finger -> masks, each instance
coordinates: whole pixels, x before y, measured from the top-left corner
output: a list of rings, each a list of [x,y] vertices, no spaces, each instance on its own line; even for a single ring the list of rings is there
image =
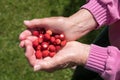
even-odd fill
[[[44,26],[46,29],[49,25],[49,27],[55,25],[60,24],[57,22],[59,22],[63,19],[61,18],[56,17],[53,17],[49,18],[38,19],[28,20],[30,21],[26,20],[25,19],[24,24],[29,28],[42,27]]]
[[[39,39],[35,36],[28,36],[26,39],[31,41],[32,42],[36,40],[37,39]]]
[[[32,35],[31,31],[27,30],[26,30],[22,32],[19,37],[20,40],[25,40],[27,37]]]
[[[46,26],[47,23],[45,22],[48,20],[44,19],[35,19],[28,21],[29,20],[25,20],[24,23],[26,26],[26,27],[31,28],[41,27]]]
[[[29,36],[25,39],[28,40],[30,40],[32,42],[38,38],[35,36]],[[20,41],[19,47],[20,46],[22,48],[24,48],[25,44],[25,40],[24,40]]]
[[[59,68],[59,70],[61,66],[62,67],[61,65],[64,64],[64,59],[61,57],[54,57],[52,58],[48,58],[44,60],[40,60],[39,62],[35,64],[34,69],[34,71],[42,70],[47,71],[53,71]]]
[[[32,44],[31,41],[27,40],[25,40],[25,44],[26,50],[25,55],[31,65],[34,66],[36,59],[35,54],[34,56],[35,52],[35,51],[33,47],[32,48]]]
[[[24,47],[25,43],[24,44],[25,41],[24,40],[20,42],[19,46],[22,48]]]

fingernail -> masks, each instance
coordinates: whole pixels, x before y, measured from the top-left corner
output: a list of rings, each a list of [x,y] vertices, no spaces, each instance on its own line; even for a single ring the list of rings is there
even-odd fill
[[[26,24],[29,24],[31,22],[27,20],[24,20],[25,25]]]
[[[40,65],[35,65],[34,67],[34,71],[36,71],[40,70]]]

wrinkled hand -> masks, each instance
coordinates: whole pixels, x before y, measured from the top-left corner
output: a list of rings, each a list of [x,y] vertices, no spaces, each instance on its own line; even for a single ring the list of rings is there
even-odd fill
[[[30,64],[33,66],[35,72],[36,71],[41,70],[50,72],[56,70],[65,68],[74,66],[75,65],[85,65],[88,55],[90,47],[89,45],[83,44],[76,41],[71,41],[67,43],[65,47],[62,48],[64,49],[62,49],[53,57],[52,58],[48,57],[47,57],[43,59],[36,59],[35,54],[34,56],[35,52],[35,51],[33,47],[32,46],[32,42],[29,40],[25,40],[25,44],[26,50],[25,55],[27,58]]]
[[[94,30],[97,25],[97,24],[92,15],[89,11],[85,9],[82,9],[80,10],[71,16],[69,17],[54,17],[39,19],[35,19],[27,21],[24,21],[24,23],[28,29],[24,31],[20,34],[19,38],[21,41],[20,45],[23,45],[24,42],[23,41],[32,35],[31,31],[29,31],[37,27],[42,28],[40,27],[47,29],[51,29],[53,32],[62,33],[64,34],[67,40],[67,41],[71,41],[76,40],[88,33],[93,30]]]
[[[61,17],[52,17],[50,18],[36,19],[35,19],[28,21],[24,21],[24,25],[25,24],[27,28],[30,28],[28,29],[26,30],[21,33],[19,38],[21,39],[19,40],[25,40],[27,37],[32,35],[30,30],[29,29],[33,29],[37,27],[41,28],[50,29],[54,32],[58,33],[62,33],[65,34],[66,38],[68,41],[73,40],[75,40],[79,38],[80,33],[79,33],[77,28],[72,26],[75,24],[68,19],[69,18]]]

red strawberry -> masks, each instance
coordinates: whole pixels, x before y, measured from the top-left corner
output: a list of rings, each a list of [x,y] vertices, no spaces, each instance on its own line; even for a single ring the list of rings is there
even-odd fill
[[[42,59],[42,54],[40,50],[39,50],[37,51],[36,51],[35,55],[37,59]]]
[[[43,34],[39,34],[39,38],[42,38],[42,40],[44,36],[43,35]]]
[[[52,57],[57,53],[54,52],[50,52],[49,55],[51,57]]]
[[[43,38],[38,38],[38,42],[41,43],[43,42]]]
[[[41,45],[38,45],[36,49],[37,50],[41,50]]]
[[[59,51],[61,48],[61,46],[54,46],[56,47],[56,51]]]
[[[56,43],[57,45],[61,43],[61,40],[60,39],[56,39],[55,41],[55,45]]]
[[[33,40],[33,47],[37,47],[39,44],[38,40],[37,38],[34,42]]]
[[[47,57],[49,55],[49,51],[48,50],[44,50],[43,52],[42,50],[42,55],[43,57]]]
[[[47,34],[52,35],[52,31],[51,30],[47,30],[46,32]]]
[[[64,34],[60,34],[60,38],[59,36],[60,40],[64,40],[65,39],[65,35]]]
[[[61,42],[61,45],[62,47],[66,45],[66,40],[65,40]]]
[[[55,36],[56,39],[59,39],[60,36],[57,34]]]
[[[35,36],[39,36],[39,32],[36,30],[31,33]]]
[[[41,46],[43,50],[48,48],[49,44],[47,42],[43,42],[41,45]]]
[[[55,52],[56,50],[56,49],[54,45],[49,45],[48,49],[50,50],[48,51]]]
[[[51,37],[50,40],[51,43],[54,43],[55,41],[55,37]]]
[[[50,40],[50,34],[46,33],[45,35],[44,33],[44,39],[45,41]]]

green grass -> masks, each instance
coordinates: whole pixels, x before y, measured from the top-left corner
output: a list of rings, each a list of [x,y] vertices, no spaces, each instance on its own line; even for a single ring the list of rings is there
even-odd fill
[[[85,2],[81,0],[1,0],[0,3],[0,80],[70,80],[73,73],[73,71],[69,69],[61,70],[62,71],[57,71],[53,73],[39,72],[34,72],[33,70],[28,63],[24,55],[24,51],[19,46],[19,38],[18,40],[19,35],[25,28],[23,24],[24,19],[25,20],[28,20],[36,18],[40,18],[54,16],[68,16],[72,14],[78,10],[80,6]],[[85,36],[85,39],[80,40],[84,42],[87,40]],[[91,42],[90,40],[89,42]]]

